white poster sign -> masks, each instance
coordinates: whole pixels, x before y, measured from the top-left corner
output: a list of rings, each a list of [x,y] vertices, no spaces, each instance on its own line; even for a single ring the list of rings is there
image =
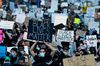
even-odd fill
[[[89,26],[88,29],[90,30],[91,29],[95,29],[99,35],[99,28],[100,30],[99,26],[99,22],[89,22],[88,25]]]
[[[88,35],[86,36],[87,44],[89,47],[97,47],[97,36],[95,35]]]
[[[68,3],[66,2],[62,2],[61,7],[68,7]]]
[[[15,46],[11,47],[7,47],[7,52],[9,52],[10,53],[12,48],[18,48]]]
[[[68,16],[65,14],[52,14],[52,23],[54,23],[54,26],[61,24],[66,25],[66,23]]]
[[[70,31],[58,30],[57,36],[56,39],[57,41],[61,41],[70,42],[74,42],[74,31]]]
[[[14,21],[5,21],[1,20],[0,24],[0,28],[5,29],[13,29]]]
[[[58,0],[51,0],[51,8],[47,10],[50,12],[53,12],[57,10],[58,10]]]
[[[99,0],[87,0],[93,3],[92,4],[93,6],[97,6],[99,2]]]
[[[94,17],[95,12],[95,8],[93,7],[88,7],[87,10],[87,15],[93,17]]]
[[[90,16],[85,15],[84,17],[84,21],[85,25],[88,25],[89,22],[94,22],[94,18]]]
[[[15,21],[21,24],[24,23],[26,16],[24,13],[20,13],[22,14],[17,14],[16,19]]]

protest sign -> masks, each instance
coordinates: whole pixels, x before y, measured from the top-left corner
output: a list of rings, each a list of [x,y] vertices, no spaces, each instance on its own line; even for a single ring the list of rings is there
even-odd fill
[[[98,5],[98,1],[100,0],[87,0],[93,3],[92,4],[93,6],[97,6]]]
[[[22,14],[23,12],[23,11],[20,7],[15,9],[14,10],[12,14],[13,15]]]
[[[41,5],[44,6],[45,6],[45,0],[41,0]]]
[[[89,30],[92,29],[96,30],[99,35],[99,31],[100,27],[99,22],[89,22],[88,24],[88,28]]]
[[[87,10],[87,15],[93,17],[94,17],[95,12],[95,8],[93,7],[88,7]]]
[[[51,0],[51,8],[47,10],[50,12],[53,12],[57,10],[58,10],[58,0]]]
[[[12,47],[7,47],[7,52],[9,52],[10,53],[12,48],[17,48],[18,50],[18,47],[14,46]],[[28,46],[24,46],[24,51],[28,54],[29,54],[28,50]]]
[[[5,58],[6,56],[6,47],[4,46],[0,46],[0,58]]]
[[[29,21],[28,34],[28,39],[40,41],[52,42],[52,35],[53,25],[50,20],[45,20],[41,21],[37,20],[31,20]]]
[[[93,55],[83,55],[85,56],[80,56],[76,57],[63,59],[63,65],[66,66],[95,66],[95,62],[94,57]]]
[[[21,24],[24,23],[26,16],[24,13],[20,13],[22,14],[17,14],[15,22],[16,20],[16,22]]]
[[[68,7],[68,3],[66,2],[62,2],[61,7]]]
[[[74,31],[70,31],[58,30],[57,35],[57,36],[56,40],[59,41],[72,42],[74,42]]]
[[[94,17],[86,15],[84,17],[84,21],[85,25],[88,25],[89,22],[94,22]]]
[[[14,22],[12,21],[5,21],[1,20],[0,24],[0,28],[5,29],[13,29]]]
[[[18,48],[15,46],[11,47],[7,47],[7,52],[9,52],[10,53],[12,48]]]
[[[89,47],[97,47],[97,36],[95,35],[88,35],[86,36],[87,44]]]
[[[66,25],[66,23],[68,16],[65,14],[52,14],[52,23],[54,23],[54,26],[61,24]]]

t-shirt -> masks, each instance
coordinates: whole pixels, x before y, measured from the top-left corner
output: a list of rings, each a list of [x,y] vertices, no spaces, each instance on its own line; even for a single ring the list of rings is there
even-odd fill
[[[51,56],[50,55],[46,55],[46,57],[42,58],[40,58],[40,57],[36,55],[34,58],[35,62],[34,61],[33,65],[40,66],[48,66],[50,65],[46,64],[46,62],[50,62],[51,58]]]

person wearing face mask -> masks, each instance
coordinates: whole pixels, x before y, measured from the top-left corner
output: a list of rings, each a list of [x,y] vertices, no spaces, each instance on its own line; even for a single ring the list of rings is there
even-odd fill
[[[35,61],[32,66],[51,66],[52,63],[52,59],[56,51],[56,49],[54,48],[49,44],[45,42],[43,43],[45,44],[40,47],[35,45],[39,44],[37,43],[38,42],[34,43],[30,49],[30,53],[31,53]],[[46,46],[52,51],[50,53],[48,52],[45,46]],[[35,50],[35,46],[36,48],[38,51],[39,52],[35,52],[34,48]]]
[[[16,62],[18,53],[17,52],[17,48],[13,48],[12,47],[10,56],[11,60],[11,63],[14,64]]]
[[[4,64],[1,66],[12,66],[11,62],[10,64],[10,60],[11,60],[9,56],[6,56],[5,61],[4,59]]]
[[[19,57],[23,57],[24,55],[28,55],[27,54],[24,50],[24,46],[22,45],[18,45],[18,52],[19,50],[18,55]]]

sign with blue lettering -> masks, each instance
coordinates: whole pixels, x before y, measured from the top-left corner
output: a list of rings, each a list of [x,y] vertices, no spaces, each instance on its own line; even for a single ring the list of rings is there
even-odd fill
[[[28,34],[28,39],[40,41],[52,42],[52,34],[53,26],[53,22],[52,24],[50,20],[37,21],[39,20],[31,20],[29,21]]]
[[[5,58],[6,56],[6,47],[4,46],[0,46],[0,58]]]

